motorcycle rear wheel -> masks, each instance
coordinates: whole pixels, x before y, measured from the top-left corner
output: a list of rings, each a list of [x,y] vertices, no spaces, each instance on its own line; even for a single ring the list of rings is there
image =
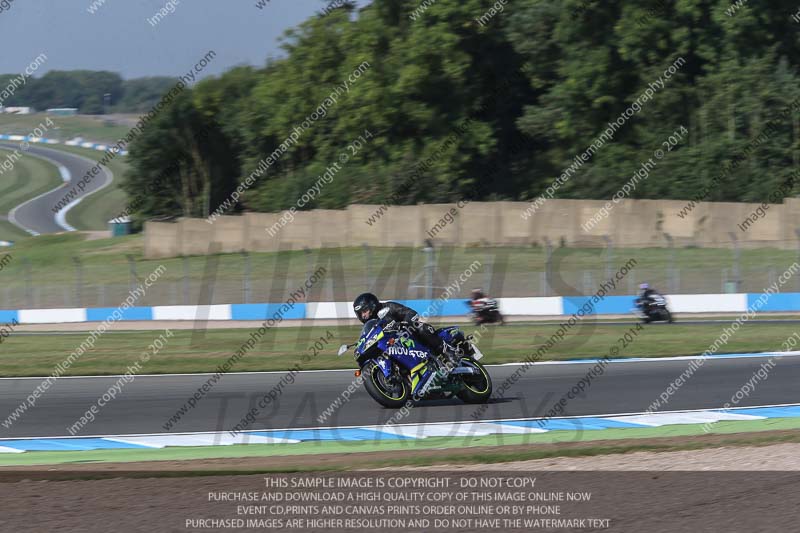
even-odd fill
[[[407,379],[402,376],[396,376],[396,383],[392,384],[388,383],[380,367],[374,362],[370,360],[362,369],[362,373],[366,390],[374,400],[385,407],[397,409],[402,407],[411,398],[411,389]]]

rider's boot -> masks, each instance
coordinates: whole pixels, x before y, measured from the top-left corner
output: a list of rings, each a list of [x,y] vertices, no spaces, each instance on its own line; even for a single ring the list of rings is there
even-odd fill
[[[442,346],[441,353],[436,354],[445,368],[444,369],[447,374],[458,365],[460,359],[456,349],[452,346],[445,342],[442,342]]]
[[[445,377],[449,374],[448,370],[448,366],[449,366],[443,356],[434,352],[428,360],[433,373],[441,377]]]

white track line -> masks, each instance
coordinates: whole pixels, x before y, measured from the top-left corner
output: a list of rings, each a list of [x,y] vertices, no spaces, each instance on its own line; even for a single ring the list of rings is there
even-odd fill
[[[76,229],[67,223],[66,218],[67,213],[76,206],[84,199],[91,195],[96,193],[110,185],[113,180],[113,174],[106,166],[100,166],[107,180],[97,189],[92,190],[63,207],[56,215],[55,218],[56,223],[68,231],[76,231]],[[84,160],[90,164],[91,168],[99,164],[98,162],[74,153],[68,152],[62,152]]]
[[[56,214],[55,219],[56,223],[67,231],[75,231],[77,229],[68,224],[65,217],[67,209],[74,205],[70,204]],[[67,183],[71,182],[71,174],[67,168],[60,165],[58,165],[63,181]],[[79,199],[73,203],[76,204],[82,199],[80,197]]]

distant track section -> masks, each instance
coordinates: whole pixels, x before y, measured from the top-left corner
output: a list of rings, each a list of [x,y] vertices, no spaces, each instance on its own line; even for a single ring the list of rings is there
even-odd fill
[[[76,230],[66,222],[66,215],[71,209],[86,197],[108,186],[113,181],[113,174],[106,168],[102,168],[99,174],[90,181],[72,198],[69,204],[54,213],[54,208],[64,196],[65,192],[72,189],[73,183],[81,179],[97,163],[88,158],[59,150],[31,145],[26,154],[48,161],[58,167],[64,181],[63,185],[18,205],[9,212],[9,221],[32,235]],[[0,143],[0,147],[12,150],[20,148],[12,143]]]

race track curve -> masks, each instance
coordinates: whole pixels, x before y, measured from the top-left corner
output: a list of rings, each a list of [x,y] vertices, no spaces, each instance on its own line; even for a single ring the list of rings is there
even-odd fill
[[[27,201],[15,207],[9,214],[9,220],[29,233],[36,234],[53,233],[72,230],[65,220],[66,212],[84,198],[93,193],[109,185],[113,179],[113,174],[106,167],[101,167],[101,171],[88,182],[83,191],[78,191],[70,206],[56,213],[52,210],[70,189],[72,185],[68,182],[55,189]],[[79,181],[97,162],[85,157],[59,150],[38,146],[31,144],[25,153],[45,160],[59,167],[63,167],[69,174],[72,183]],[[18,144],[3,142],[0,146],[12,150],[20,148]]]

